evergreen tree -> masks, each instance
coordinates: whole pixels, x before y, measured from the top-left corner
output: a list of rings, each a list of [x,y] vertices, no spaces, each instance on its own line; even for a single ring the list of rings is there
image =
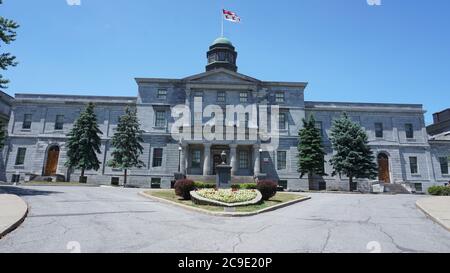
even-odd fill
[[[3,123],[0,120],[0,152],[1,150],[4,146],[6,138],[6,128],[3,127],[5,127]]]
[[[96,115],[94,111],[95,107],[94,103],[89,103],[87,107],[75,123],[73,128],[67,136],[69,137],[67,144],[68,150],[67,155],[68,159],[65,165],[70,168],[81,169],[81,178],[84,178],[85,170],[93,170],[97,171],[100,167],[101,162],[97,159],[97,154],[101,154],[101,140],[100,136],[102,133],[98,127]]]
[[[309,119],[310,120],[303,119],[303,128],[299,132],[299,139],[298,150],[299,152],[298,159],[299,157],[298,164],[299,169],[298,170],[301,174],[301,178],[306,174],[308,174],[310,189],[313,188],[313,176],[316,175],[325,176],[326,174],[324,171],[324,158],[325,154],[322,142],[322,136],[320,130],[315,126],[316,122],[314,117],[312,114]]]
[[[139,159],[143,152],[143,148],[141,144],[143,141],[142,132],[137,116],[136,109],[127,107],[125,113],[125,115],[120,118],[116,131],[112,139],[112,145],[114,149],[112,153],[113,159],[109,163],[110,167],[122,169],[124,172],[124,186],[127,186],[127,176],[129,168],[140,168],[145,167],[145,164]]]
[[[368,144],[368,136],[361,126],[350,119],[345,112],[340,119],[334,121],[331,130],[331,135],[330,139],[335,153],[330,162],[334,169],[333,176],[339,174],[340,177],[343,174],[349,178],[350,188],[354,178],[365,178],[374,179],[377,175],[377,166],[375,162],[375,158],[371,149]]]
[[[15,41],[16,37],[16,29],[20,27],[17,23],[11,20],[7,19],[0,15],[0,40],[5,44],[9,44],[14,41]],[[0,70],[7,70],[11,66],[16,66],[17,62],[15,61],[16,57],[11,55],[10,53],[0,53]],[[9,82],[9,80],[5,79],[0,73],[0,89],[6,89]],[[0,5],[2,4],[2,0],[0,0]]]

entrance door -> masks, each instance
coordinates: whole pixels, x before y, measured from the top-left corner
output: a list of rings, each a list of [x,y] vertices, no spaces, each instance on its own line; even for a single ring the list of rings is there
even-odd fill
[[[216,167],[222,163],[221,155],[215,154],[214,153],[213,160],[213,175],[216,175],[217,174],[216,169]]]
[[[44,174],[46,176],[52,176],[56,175],[57,168],[59,157],[60,150],[59,147],[55,146],[53,147],[51,147],[48,152],[47,161]]]
[[[389,163],[389,159],[387,155],[383,153],[382,153],[378,155],[379,182],[380,181],[386,183],[390,183],[390,178]]]

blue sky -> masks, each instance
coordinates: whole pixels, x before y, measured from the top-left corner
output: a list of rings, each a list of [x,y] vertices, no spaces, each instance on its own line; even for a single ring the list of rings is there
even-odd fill
[[[138,92],[134,77],[158,77],[179,78],[203,72],[206,61],[205,53],[213,40],[220,35],[220,11],[222,6],[238,13],[244,21],[240,25],[225,23],[225,35],[233,41],[239,53],[239,72],[262,80],[273,81],[308,81],[309,85],[306,91],[306,100],[329,101],[412,103],[425,104],[427,123],[431,122],[431,113],[450,107],[450,0],[381,0],[382,6],[369,6],[366,0],[207,0],[81,0],[81,6],[69,6],[66,0],[5,0],[0,9],[1,15],[18,21],[21,25],[17,41],[5,49],[17,56],[20,64],[3,74],[12,81],[8,93],[33,93],[135,96]]]

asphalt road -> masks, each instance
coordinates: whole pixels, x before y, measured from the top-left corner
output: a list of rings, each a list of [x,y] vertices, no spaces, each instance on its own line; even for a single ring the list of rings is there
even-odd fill
[[[149,200],[137,195],[139,189],[71,187],[0,187],[0,192],[18,194],[27,201],[30,207],[29,216],[19,228],[0,240],[0,252],[177,252],[361,252],[450,252],[450,233],[430,220],[415,207],[415,201],[422,196],[402,195],[316,194],[311,194],[311,200],[276,211],[247,218],[223,218],[204,215]]]

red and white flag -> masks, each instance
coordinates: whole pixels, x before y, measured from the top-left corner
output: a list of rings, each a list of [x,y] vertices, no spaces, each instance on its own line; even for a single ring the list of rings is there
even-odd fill
[[[241,20],[239,16],[237,16],[237,14],[233,12],[223,9],[223,13],[225,20],[230,21],[236,23],[240,23]]]

